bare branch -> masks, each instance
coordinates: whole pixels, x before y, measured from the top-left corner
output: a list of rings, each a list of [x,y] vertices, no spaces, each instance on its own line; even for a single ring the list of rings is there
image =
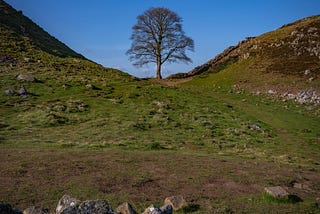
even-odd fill
[[[192,61],[186,54],[186,51],[194,51],[194,43],[192,39],[186,36],[182,29],[182,19],[175,13],[165,8],[152,8],[137,17],[137,24],[133,26],[133,32],[131,37],[132,43],[131,47],[127,52],[127,54],[135,66],[142,66],[149,63],[157,63],[157,77],[161,79],[161,65],[166,62],[171,63],[181,61],[187,63]]]

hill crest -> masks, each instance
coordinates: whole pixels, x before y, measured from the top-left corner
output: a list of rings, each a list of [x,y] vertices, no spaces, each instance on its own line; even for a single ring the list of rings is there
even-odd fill
[[[24,16],[22,11],[18,11],[5,2],[6,1],[0,0],[0,31],[1,45],[0,54],[4,55],[5,54],[13,55],[12,57],[17,55],[21,55],[21,52],[26,52],[31,51],[40,50],[55,56],[64,57],[72,57],[84,59],[84,57],[71,49],[69,47],[52,36],[26,16]],[[5,51],[7,53],[1,53],[1,52]]]

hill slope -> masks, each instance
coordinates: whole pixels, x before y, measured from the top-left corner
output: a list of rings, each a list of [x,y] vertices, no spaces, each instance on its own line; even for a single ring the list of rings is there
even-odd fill
[[[17,11],[9,5],[2,0],[0,2],[0,36],[1,40],[0,51],[0,56],[6,54],[12,55],[21,54],[25,52],[37,50],[41,50],[50,54],[63,57],[73,57],[82,58],[84,57],[72,50],[64,44],[55,38],[50,35],[39,26],[27,17],[23,15],[22,11]]]
[[[267,92],[290,98],[289,96],[297,98],[297,94],[300,93],[300,97],[308,93],[310,99],[300,101],[320,103],[320,79],[320,16],[312,16],[281,27],[280,29],[267,33],[257,37],[250,37],[234,46],[229,47],[222,53],[218,55],[204,64],[195,68],[186,74],[175,74],[169,78],[182,78],[219,73],[216,77],[212,76],[212,81],[219,83],[220,79],[224,76],[229,79],[230,85],[239,88],[246,88],[254,91],[258,93]]]
[[[69,49],[64,52],[60,42],[49,39],[50,44],[42,43],[43,49],[34,42],[42,36],[16,33],[16,21],[1,30],[0,83],[0,190],[0,199],[22,209],[34,205],[41,205],[55,210],[57,200],[64,194],[69,194],[82,200],[99,198],[108,200],[113,205],[129,200],[140,214],[151,203],[160,205],[166,196],[182,194],[191,205],[185,212],[196,211],[195,213],[230,212],[262,213],[266,210],[273,212],[288,212],[315,213],[317,208],[313,205],[320,192],[319,133],[319,109],[290,102],[285,103],[246,93],[230,93],[223,88],[232,85],[233,66],[226,65],[226,71],[215,74],[209,72],[182,85],[169,87],[153,80],[140,80],[114,69],[108,69],[73,54]],[[305,200],[300,203],[279,203],[271,201],[262,194],[263,186],[278,185],[288,187],[291,193],[297,194]],[[233,64],[238,69],[240,64],[245,67],[250,61],[243,60]],[[11,11],[12,20],[18,20],[21,14]],[[298,189],[293,187],[296,183],[308,189]],[[7,12],[0,12],[0,20],[7,16]],[[219,90],[213,85],[218,83],[222,86]],[[38,32],[43,31],[38,28],[32,31]]]

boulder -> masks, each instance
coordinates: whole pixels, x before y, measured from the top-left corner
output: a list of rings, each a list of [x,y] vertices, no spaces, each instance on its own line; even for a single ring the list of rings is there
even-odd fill
[[[69,195],[65,195],[59,200],[56,210],[56,214],[60,214],[67,208],[71,208],[69,207],[73,208],[77,206],[81,201],[71,197]]]
[[[264,189],[266,193],[267,193],[272,196],[276,198],[288,198],[289,194],[285,189],[280,186],[275,186],[273,187],[267,187]]]
[[[85,201],[80,204],[78,208],[79,209],[79,213],[84,214],[115,214],[115,213],[111,208],[108,202],[103,200],[96,200],[92,201]]]
[[[116,210],[118,214],[135,214],[137,213],[129,203],[126,202],[118,206]]]
[[[19,76],[18,74],[17,80],[20,80],[28,82],[36,82],[36,78],[34,76],[30,75],[26,75],[20,74]]]
[[[167,197],[164,202],[166,206],[167,205],[171,205],[173,209],[174,210],[178,210],[186,206],[188,206],[188,205],[184,198],[182,197],[184,196],[179,195],[177,196],[175,196]]]
[[[24,214],[50,214],[50,210],[46,208],[36,206],[34,207],[30,207],[24,210],[23,213]]]

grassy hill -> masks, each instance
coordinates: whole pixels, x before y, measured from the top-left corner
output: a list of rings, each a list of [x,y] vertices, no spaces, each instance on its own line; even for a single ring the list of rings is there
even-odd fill
[[[315,199],[319,197],[320,187],[319,107],[309,104],[300,105],[292,101],[283,101],[250,93],[244,90],[231,90],[238,66],[246,68],[248,63],[257,59],[240,60],[233,64],[225,65],[225,74],[209,72],[182,84],[172,81],[140,80],[118,70],[103,67],[80,56],[46,33],[23,15],[1,1],[0,14],[1,19],[0,103],[0,199],[21,208],[36,205],[46,206],[53,210],[62,194],[69,194],[82,200],[99,198],[109,200],[114,208],[125,200],[131,202],[137,211],[141,211],[152,203],[161,204],[164,198],[171,195],[183,194],[191,206],[179,212],[212,213],[244,212],[259,213],[269,210],[273,212],[316,212]],[[292,193],[301,196],[304,202],[296,203],[274,201],[263,194],[263,187],[272,185],[283,185]],[[26,28],[37,34],[20,32],[18,19],[26,20]],[[29,96],[23,97],[18,93],[23,85]],[[35,78],[34,82],[20,79],[21,75]],[[295,183],[302,184],[303,188],[294,188]],[[44,36],[49,42],[43,42]]]
[[[272,91],[271,95],[276,95],[280,97],[292,99],[298,94],[307,91],[311,91],[317,94],[317,99],[312,103],[320,103],[319,97],[320,93],[320,30],[320,16],[312,16],[283,26],[278,29],[256,37],[250,37],[234,46],[229,47],[222,53],[200,66],[185,74],[177,74],[170,77],[173,78],[184,78],[201,76],[201,78],[208,77],[205,81],[209,84],[213,84],[221,86],[228,82],[228,88],[233,87],[235,90],[240,89],[246,89],[252,92],[259,93],[267,93]]]

